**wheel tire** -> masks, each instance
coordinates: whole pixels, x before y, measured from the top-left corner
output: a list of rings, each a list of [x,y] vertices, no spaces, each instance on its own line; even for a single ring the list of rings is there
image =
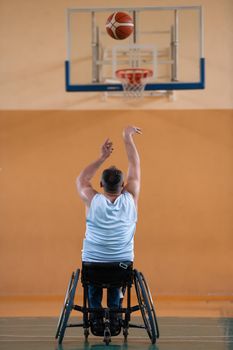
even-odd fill
[[[150,292],[144,277],[141,272],[134,270],[134,280],[136,292],[139,304],[140,309],[144,323],[146,329],[152,344],[154,344],[155,343],[157,338],[159,338],[159,331],[157,322],[154,308],[152,299],[150,293]]]
[[[111,340],[111,338],[109,337],[105,337],[103,341],[104,341],[107,346],[110,344]]]
[[[74,278],[74,272],[72,272],[72,274],[70,278],[66,293],[63,305],[63,307],[60,314],[57,326],[57,329],[55,337],[57,339],[59,335],[61,327],[63,321],[64,315],[66,309],[66,305],[68,300],[68,298],[70,291]]]
[[[63,309],[60,316],[57,329],[56,338],[58,338],[58,343],[61,344],[63,340],[65,333],[67,325],[68,320],[74,304],[74,299],[78,281],[80,273],[80,269],[77,269],[76,273],[73,273],[72,275],[68,286],[64,304]]]
[[[142,280],[146,290],[150,304],[151,309],[153,318],[155,323],[156,331],[156,338],[158,339],[160,335],[159,333],[159,329],[157,319],[155,310],[154,305],[151,294],[149,288],[147,284],[144,276],[143,273],[140,273],[142,278]]]
[[[88,339],[89,333],[89,329],[88,328],[84,328],[84,331],[85,341],[89,340]]]
[[[124,342],[127,342],[128,332],[128,330],[127,329],[123,329]]]
[[[106,346],[107,344],[108,346],[111,341],[111,333],[109,328],[107,328],[109,327],[105,328],[104,333],[104,337],[103,342],[105,342]]]

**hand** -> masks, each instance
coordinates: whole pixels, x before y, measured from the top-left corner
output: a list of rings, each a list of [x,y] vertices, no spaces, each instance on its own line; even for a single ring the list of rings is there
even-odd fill
[[[109,138],[108,138],[101,147],[101,158],[106,159],[110,156],[113,151],[113,144],[110,140]]]
[[[123,131],[123,136],[124,138],[128,136],[133,136],[135,134],[142,134],[142,132],[140,128],[135,126],[127,126]]]

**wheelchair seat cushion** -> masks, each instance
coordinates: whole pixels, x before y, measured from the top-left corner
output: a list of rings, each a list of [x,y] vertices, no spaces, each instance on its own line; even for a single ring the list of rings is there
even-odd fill
[[[111,263],[87,262],[82,262],[82,275],[81,280],[83,284],[91,284],[105,288],[114,287],[119,287],[124,286],[128,284],[132,284],[133,274],[133,262],[115,262]]]

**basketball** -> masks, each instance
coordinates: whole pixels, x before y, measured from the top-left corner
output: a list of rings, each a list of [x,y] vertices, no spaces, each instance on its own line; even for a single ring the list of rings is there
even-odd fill
[[[122,40],[127,38],[133,32],[134,24],[132,19],[127,13],[121,12],[115,12],[108,17],[106,24],[106,29],[108,34],[113,38],[118,40]]]

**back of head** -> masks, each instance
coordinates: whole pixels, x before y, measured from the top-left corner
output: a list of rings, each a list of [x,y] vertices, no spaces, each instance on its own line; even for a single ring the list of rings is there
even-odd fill
[[[105,191],[111,193],[117,193],[121,190],[123,183],[123,175],[122,171],[118,169],[114,166],[111,166],[111,167],[104,170],[102,174],[101,181],[101,183]]]

